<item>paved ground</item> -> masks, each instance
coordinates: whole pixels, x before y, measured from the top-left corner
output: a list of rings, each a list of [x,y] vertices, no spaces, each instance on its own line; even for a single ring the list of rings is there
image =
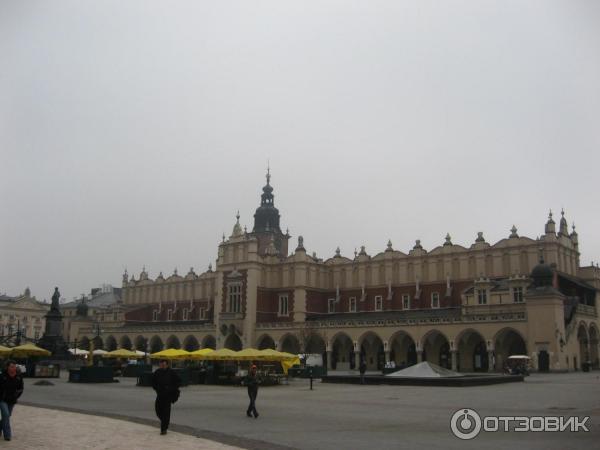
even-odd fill
[[[180,433],[170,432],[165,436],[160,436],[158,428],[132,422],[88,415],[52,410],[21,405],[17,405],[13,412],[13,437],[10,443],[1,442],[6,446],[21,449],[52,449],[75,450],[93,449],[128,450],[142,449],[149,450],[158,450],[166,448],[182,450],[239,450],[238,448]]]
[[[181,399],[174,407],[172,421],[177,431],[240,447],[263,450],[288,448],[309,449],[378,449],[417,448],[438,449],[525,448],[549,450],[556,449],[598,448],[600,440],[600,372],[587,373],[532,375],[525,382],[465,388],[435,387],[342,385],[317,383],[311,392],[305,380],[294,380],[290,385],[261,388],[257,402],[260,418],[252,419],[245,417],[247,398],[244,388],[219,386],[191,386],[183,389]],[[156,423],[153,411],[153,394],[150,388],[136,387],[133,379],[121,379],[121,383],[105,384],[69,384],[64,378],[54,381],[55,386],[35,386],[32,380],[27,380],[23,402],[85,411],[106,416],[128,417],[146,423]],[[450,432],[450,418],[455,411],[464,407],[476,409],[482,416],[563,415],[591,416],[590,433],[521,433],[513,432],[483,433],[470,442],[456,439]]]

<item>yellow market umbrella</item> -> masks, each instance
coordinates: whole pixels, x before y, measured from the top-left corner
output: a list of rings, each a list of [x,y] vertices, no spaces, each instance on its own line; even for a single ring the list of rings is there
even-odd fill
[[[50,356],[51,352],[47,350],[30,343],[21,345],[12,348],[12,354],[18,357],[37,356]]]
[[[5,356],[9,354],[12,350],[11,348],[0,345],[0,356]]]
[[[264,355],[265,360],[275,361],[279,361],[282,366],[283,372],[287,375],[289,368],[297,364],[300,365],[300,360],[298,356],[290,353],[285,352],[281,352],[271,349],[260,350]]]
[[[224,348],[215,351],[204,356],[196,358],[198,359],[209,360],[235,360],[236,352],[229,349]]]
[[[260,351],[256,349],[252,348],[248,348],[241,350],[242,351],[235,352],[235,359],[238,360],[253,360],[264,359],[264,354]]]
[[[273,361],[281,361],[287,358],[283,353],[273,349],[264,349],[259,351],[262,355],[262,360]]]
[[[190,356],[190,352],[182,349],[177,349],[172,348],[164,350],[152,354],[149,356],[153,359],[185,359]]]
[[[124,349],[120,349],[109,352],[108,352],[102,355],[102,357],[107,358],[113,358],[134,359],[138,359],[142,357],[135,352],[130,350]]]
[[[286,376],[288,373],[289,368],[293,367],[295,365],[300,365],[300,360],[298,356],[296,354],[295,358],[288,358],[284,360],[281,361],[282,369]]]
[[[194,351],[189,353],[189,358],[192,359],[204,359],[204,356],[214,353],[214,350],[210,348],[205,348],[203,349],[196,350]]]

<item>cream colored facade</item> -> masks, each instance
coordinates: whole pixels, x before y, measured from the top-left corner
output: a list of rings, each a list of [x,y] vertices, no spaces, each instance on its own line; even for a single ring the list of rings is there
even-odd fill
[[[20,328],[21,334],[21,340],[36,340],[43,335],[45,328],[45,316],[51,305],[38,302],[35,296],[32,296],[28,287],[23,294],[16,297],[0,296],[0,338],[11,343],[15,342],[17,330]]]
[[[144,269],[137,280],[124,274],[122,289],[124,311],[121,320],[103,324],[102,339],[113,346],[146,347],[151,350],[172,346],[194,347],[210,345],[219,348],[271,347],[294,352],[322,353],[329,367],[343,370],[356,368],[359,358],[364,358],[370,369],[380,368],[387,360],[409,364],[423,359],[461,371],[501,370],[509,354],[525,353],[531,356],[535,367],[541,370],[579,370],[587,360],[598,368],[599,325],[597,311],[597,291],[600,287],[600,268],[580,266],[578,236],[574,229],[570,233],[563,213],[558,230],[550,214],[539,240],[520,236],[514,226],[506,238],[490,245],[479,232],[471,246],[453,244],[449,235],[440,246],[428,251],[418,242],[408,251],[395,250],[390,241],[380,253],[370,256],[364,248],[352,258],[343,257],[339,251],[325,261],[307,253],[301,236],[294,252],[287,252],[289,235],[281,231],[268,175],[252,232],[242,231],[238,218],[230,237],[219,244],[216,267],[197,275],[192,269],[184,276],[177,274],[151,279]],[[553,275],[550,285],[534,289],[530,275],[540,264],[540,255]],[[91,328],[79,329],[80,338],[91,336]]]

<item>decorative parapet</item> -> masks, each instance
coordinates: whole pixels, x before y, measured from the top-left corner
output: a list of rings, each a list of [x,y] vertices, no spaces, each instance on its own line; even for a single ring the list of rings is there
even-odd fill
[[[597,311],[595,307],[593,306],[582,304],[577,304],[575,313],[588,316],[597,317]]]
[[[245,318],[245,313],[241,312],[222,312],[220,313],[219,314],[219,318],[221,321],[226,320],[241,320]]]
[[[371,320],[367,319],[344,319],[330,320],[310,321],[310,326],[315,329],[324,328],[363,327],[389,327],[446,324],[464,324],[488,322],[507,322],[526,321],[527,318],[525,310],[518,312],[501,312],[490,314],[475,314],[467,316],[459,316],[412,318],[376,319]],[[257,324],[256,328],[261,330],[270,329],[296,329],[305,327],[305,323],[290,323],[277,322],[273,323],[265,323]]]
[[[126,333],[163,332],[197,332],[216,331],[215,325],[212,323],[200,324],[196,323],[158,322],[130,322],[122,326],[116,327],[110,327],[102,326],[102,335],[109,335],[115,333]],[[80,328],[79,335],[92,335],[96,332],[93,327]]]

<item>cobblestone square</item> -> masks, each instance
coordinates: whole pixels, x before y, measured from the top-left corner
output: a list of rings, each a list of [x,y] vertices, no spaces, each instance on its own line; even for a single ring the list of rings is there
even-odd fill
[[[468,449],[521,447],[531,449],[596,448],[600,434],[600,372],[560,374],[534,374],[521,383],[464,388],[397,386],[365,386],[316,383],[312,392],[305,380],[292,380],[289,385],[260,388],[257,405],[261,416],[257,419],[246,418],[247,395],[244,388],[229,386],[190,386],[183,389],[180,401],[173,407],[172,430],[214,441],[205,448],[221,448],[222,444],[255,449],[295,448],[300,449],[384,449],[445,448]],[[83,411],[116,418],[125,418],[152,426],[141,433],[145,448],[153,448],[145,443],[161,442],[153,409],[154,394],[150,388],[136,387],[134,379],[123,379],[113,384],[70,384],[62,377],[52,386],[36,386],[28,379],[22,403]],[[472,408],[482,415],[524,416],[559,415],[590,416],[590,433],[518,433],[512,432],[482,433],[472,441],[461,441],[450,433],[450,417],[459,408]],[[57,424],[50,410],[42,416],[35,415],[40,424],[52,423],[59,428],[53,433],[60,438],[46,448],[60,448],[61,439],[91,441],[94,434],[81,433],[80,420],[91,422],[97,420],[92,416],[82,416]],[[28,431],[22,421],[28,421],[25,407],[17,405],[14,422],[15,445],[27,433],[27,439],[44,439],[32,435],[46,432],[44,426]],[[129,430],[143,425],[117,421],[110,442],[131,440],[132,448],[143,448],[138,436]],[[188,448],[184,437],[172,435],[173,448]],[[106,425],[103,418],[97,435],[106,435]],[[109,446],[78,448],[116,448]]]

